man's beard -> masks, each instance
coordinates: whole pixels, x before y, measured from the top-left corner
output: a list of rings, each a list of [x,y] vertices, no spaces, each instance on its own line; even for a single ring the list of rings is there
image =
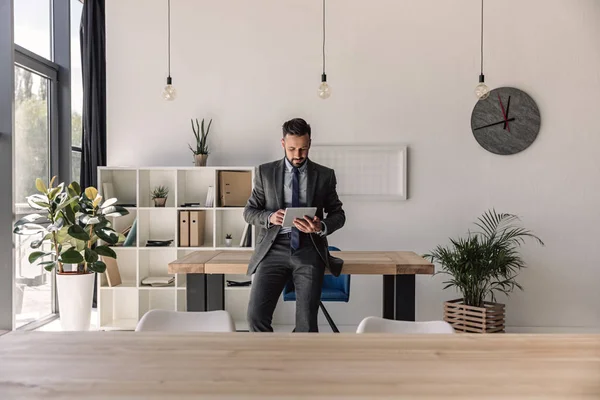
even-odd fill
[[[284,154],[284,157],[289,161],[291,165],[298,167],[298,168],[301,167],[307,162],[308,158],[308,157],[303,158],[301,164],[297,165],[293,162],[293,159],[289,159],[287,156],[287,154]]]

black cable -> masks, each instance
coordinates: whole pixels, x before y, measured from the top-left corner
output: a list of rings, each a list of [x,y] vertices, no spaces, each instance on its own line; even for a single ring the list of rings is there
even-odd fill
[[[483,62],[484,54],[483,50],[484,48],[484,43],[483,45],[484,37],[484,0],[481,0],[481,75],[483,75],[483,68],[484,60]]]
[[[323,59],[323,74],[325,74],[325,42],[326,36],[325,27],[326,29],[325,22],[325,0],[323,0],[323,24],[323,55],[322,53]]]
[[[171,35],[170,29],[171,15],[170,4],[170,0],[168,0],[168,75],[170,78],[170,58],[171,52],[170,48],[171,46],[171,42],[170,33]]]

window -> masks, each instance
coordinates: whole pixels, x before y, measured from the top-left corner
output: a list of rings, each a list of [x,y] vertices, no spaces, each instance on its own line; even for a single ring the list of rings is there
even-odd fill
[[[50,174],[50,123],[51,117],[50,96],[52,80],[17,64],[15,68],[15,109],[14,162],[14,198],[17,219],[33,211],[27,206],[26,197],[36,192],[35,179],[39,177],[48,182]],[[40,238],[17,235],[15,239],[15,318],[17,327],[37,320],[53,313],[53,293],[50,274],[38,265],[31,265],[28,261],[29,254],[33,251],[28,244],[32,241]]]
[[[14,0],[14,42],[18,45],[51,61],[51,45],[52,41],[51,24],[51,0]]]
[[[14,0],[14,61],[15,101],[14,116],[15,120],[13,164],[15,215],[16,220],[32,212],[26,201],[26,197],[36,192],[35,179],[39,177],[48,182],[51,177],[57,175],[60,181],[68,181],[72,172],[68,164],[71,154],[70,139],[64,140],[60,135],[70,134],[60,127],[72,120],[73,130],[81,132],[81,80],[79,76],[79,91],[73,94],[73,102],[78,105],[71,114],[71,105],[64,93],[70,91],[71,82],[58,77],[70,73],[69,57],[71,49],[70,36],[78,37],[78,29],[71,34],[69,26],[75,22],[69,20],[71,1],[35,0]],[[48,320],[44,317],[55,318],[58,310],[54,282],[54,274],[28,262],[28,256],[31,252],[29,242],[40,238],[15,235],[14,269],[15,273],[14,319],[17,328],[32,322],[26,329],[30,329]],[[82,8],[81,7],[72,20],[80,18]],[[75,133],[75,139],[81,141],[80,134]],[[75,82],[80,74],[75,70]]]

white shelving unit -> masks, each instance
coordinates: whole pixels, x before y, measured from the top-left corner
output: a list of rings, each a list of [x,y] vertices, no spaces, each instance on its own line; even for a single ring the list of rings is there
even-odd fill
[[[99,191],[103,195],[103,183],[112,183],[115,197],[119,200],[118,204],[126,204],[130,215],[113,219],[113,226],[118,231],[125,229],[137,219],[137,232],[135,244],[127,247],[119,246],[113,248],[117,254],[117,262],[122,281],[121,285],[109,287],[105,274],[98,274],[98,326],[104,330],[133,330],[141,317],[151,309],[186,311],[186,274],[176,274],[174,286],[164,287],[148,287],[140,283],[147,276],[168,276],[168,263],[195,251],[250,249],[239,245],[246,223],[243,218],[243,207],[219,207],[219,171],[246,171],[250,173],[248,179],[254,180],[254,167],[155,167],[139,168],[117,167],[100,167],[98,171]],[[179,214],[181,210],[192,211],[197,210],[205,213],[204,244],[197,247],[179,247]],[[232,315],[239,329],[246,329],[246,313],[250,287],[225,287],[225,307]],[[169,193],[165,208],[155,208],[151,198],[151,191],[158,185],[169,187]],[[146,247],[146,240],[174,240],[170,247]],[[212,207],[204,207],[210,185],[214,188],[215,198]],[[250,280],[246,275],[227,275],[224,280]],[[225,247],[225,236],[229,232],[232,236],[232,247]],[[200,203],[201,207],[181,207],[185,203]],[[252,250],[255,243],[255,231],[252,226]]]

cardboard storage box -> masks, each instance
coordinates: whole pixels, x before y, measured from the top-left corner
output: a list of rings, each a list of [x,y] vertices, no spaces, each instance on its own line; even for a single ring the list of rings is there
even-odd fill
[[[246,204],[251,194],[252,186],[252,176],[250,171],[219,171],[219,185],[220,207],[244,207]]]

